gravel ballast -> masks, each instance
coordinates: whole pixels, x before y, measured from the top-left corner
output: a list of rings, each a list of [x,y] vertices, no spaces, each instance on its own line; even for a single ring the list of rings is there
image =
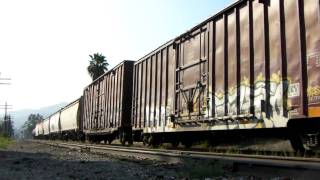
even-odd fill
[[[145,159],[136,159],[132,157],[122,157],[111,156],[107,154],[95,153],[56,147],[51,146],[28,141],[18,141],[6,149],[0,151],[0,179],[211,179],[262,179],[293,179],[300,179],[299,176],[304,177],[307,175],[312,179],[317,177],[309,174],[309,172],[303,176],[304,172],[293,173],[289,171],[285,172],[267,168],[241,167],[240,170],[234,171],[231,164],[214,161],[215,162],[205,162],[187,161],[184,163],[169,163]]]

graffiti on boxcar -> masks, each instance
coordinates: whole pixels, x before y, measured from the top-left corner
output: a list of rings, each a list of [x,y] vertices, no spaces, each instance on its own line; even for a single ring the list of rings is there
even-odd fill
[[[309,69],[310,68],[320,67],[320,53],[318,52],[313,52],[315,53],[310,53],[308,56],[307,61]]]
[[[277,73],[273,73],[271,76],[270,83],[270,104],[273,112],[271,113],[276,112],[278,116],[279,115],[283,108],[282,109],[283,99],[283,85],[282,87],[283,82],[281,77],[281,73],[279,70]]]
[[[220,91],[216,93],[215,94],[215,113],[218,117],[220,116],[224,116],[224,106],[225,102],[224,97],[224,92]]]
[[[266,91],[265,86],[265,78],[261,72],[260,72],[258,76],[255,78],[254,91],[254,99],[255,113],[261,113],[262,111],[262,101],[265,100]]]
[[[237,90],[236,92],[237,88],[235,87],[233,87],[229,89],[228,94],[228,115],[236,115],[237,113]]]
[[[163,127],[165,125],[166,117],[166,111],[165,106],[161,106],[160,108],[161,114],[160,112],[161,123]]]
[[[280,71],[272,74],[270,80],[270,103],[271,111],[275,111],[269,113],[277,113],[279,116],[282,111],[283,97],[283,82],[281,78],[281,74]],[[266,99],[266,95],[265,82],[264,77],[260,76],[257,79],[254,85],[255,88],[254,91],[255,96],[254,97],[255,112],[257,117],[262,111],[262,105],[261,101]],[[248,78],[244,77],[244,78],[240,85],[240,114],[248,114],[250,105],[250,87]],[[224,116],[225,100],[223,92],[219,91],[220,92],[215,93],[215,104],[213,107],[211,101],[208,102],[209,108],[212,107],[218,117]],[[229,91],[228,98],[228,115],[237,115],[237,94],[236,87],[231,87]],[[296,85],[292,84],[288,86],[292,88]],[[297,92],[291,92],[290,95],[293,95]],[[213,94],[210,91],[209,94]],[[211,99],[210,95],[208,99]]]
[[[319,83],[320,77],[315,74],[317,72],[319,72],[320,68],[320,41],[318,41],[315,46],[316,46],[312,52],[308,55],[307,60],[308,70],[309,76],[313,77],[309,79],[309,82],[307,90],[308,100],[309,105],[313,105],[320,104],[320,85]]]
[[[309,104],[318,104],[320,100],[320,86],[315,86],[313,87],[308,87],[307,94],[308,92],[308,96]]]
[[[240,84],[240,114],[247,114],[249,113],[250,103],[250,84],[249,79],[245,76],[244,76]]]

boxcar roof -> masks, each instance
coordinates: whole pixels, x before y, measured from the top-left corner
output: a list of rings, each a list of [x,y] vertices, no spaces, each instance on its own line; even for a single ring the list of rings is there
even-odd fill
[[[110,73],[114,70],[118,68],[120,66],[126,62],[136,62],[132,60],[125,60],[119,63],[111,69],[106,72],[100,76],[95,80],[85,87],[84,90],[85,90],[97,81],[99,80],[104,76]]]
[[[174,42],[178,40],[186,35],[191,33],[192,32],[205,25],[209,22],[215,19],[220,17],[226,13],[227,13],[235,8],[235,7],[240,6],[247,2],[249,0],[239,0],[237,1],[230,4],[232,5],[227,6],[222,10],[215,14],[199,24],[195,26],[178,36],[168,41],[154,50],[144,56],[137,61],[136,60],[135,64],[139,64],[140,62],[144,60],[151,55],[160,50],[170,45]],[[263,1],[265,0],[261,0]]]

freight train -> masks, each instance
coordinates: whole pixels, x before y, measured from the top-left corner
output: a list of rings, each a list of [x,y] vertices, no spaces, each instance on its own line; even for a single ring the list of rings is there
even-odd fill
[[[35,128],[35,137],[85,139],[95,142],[103,141],[111,143],[115,138],[119,138],[122,143],[140,141],[150,145],[155,145],[165,142],[169,142],[176,146],[181,143],[189,148],[196,141],[207,140],[213,144],[231,137],[235,138],[244,135],[251,136],[272,136],[290,139],[293,148],[299,152],[307,148],[319,148],[320,120],[320,6],[319,0],[242,0],[236,2],[188,31],[164,44],[137,61],[125,61],[106,73],[86,87],[81,98],[49,117]]]

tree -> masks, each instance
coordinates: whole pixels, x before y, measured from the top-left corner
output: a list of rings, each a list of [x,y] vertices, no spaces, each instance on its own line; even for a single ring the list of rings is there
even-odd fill
[[[11,117],[12,116],[8,115],[4,117],[3,121],[0,121],[0,136],[9,137],[13,137],[14,135],[13,120],[12,122]]]
[[[38,114],[30,114],[28,117],[27,121],[26,121],[22,127],[24,136],[26,138],[31,138],[32,136],[32,130],[35,128],[36,124],[40,122],[44,119],[42,115]]]
[[[108,65],[107,61],[103,55],[98,53],[97,53],[88,56],[92,59],[90,60],[89,61],[89,66],[87,68],[89,75],[92,77],[93,81],[103,74],[108,70],[107,67],[109,64]]]
[[[4,134],[4,121],[0,120],[0,136],[3,136]]]

